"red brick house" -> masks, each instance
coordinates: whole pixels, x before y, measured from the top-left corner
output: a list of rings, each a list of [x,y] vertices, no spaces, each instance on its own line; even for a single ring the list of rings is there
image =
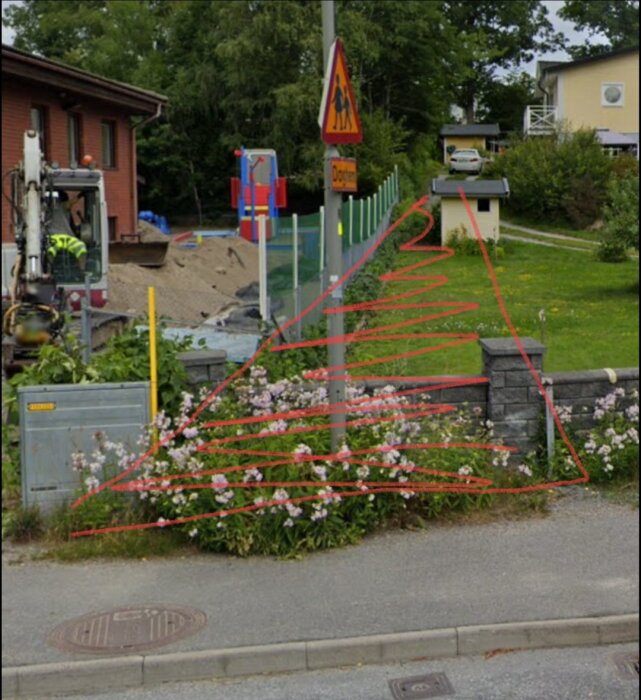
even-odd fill
[[[136,232],[137,225],[136,128],[160,116],[167,97],[120,82],[111,80],[4,45],[2,49],[2,174],[6,173],[22,159],[23,133],[32,127],[40,131],[46,160],[56,161],[63,167],[78,166],[84,154],[90,154],[96,163],[96,167],[104,172],[109,224],[110,240],[117,240],[123,234]],[[3,196],[2,209],[2,242],[10,242],[14,239],[10,224],[10,206]],[[138,117],[134,126],[132,117]]]

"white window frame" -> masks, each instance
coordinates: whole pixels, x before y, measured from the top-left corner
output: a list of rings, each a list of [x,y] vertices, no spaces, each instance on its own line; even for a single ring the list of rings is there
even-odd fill
[[[625,94],[624,83],[620,82],[606,82],[601,82],[601,106],[609,108],[620,108],[624,106],[625,98]],[[608,87],[614,87],[618,88],[621,92],[621,100],[616,104],[609,103],[605,98],[605,92]]]

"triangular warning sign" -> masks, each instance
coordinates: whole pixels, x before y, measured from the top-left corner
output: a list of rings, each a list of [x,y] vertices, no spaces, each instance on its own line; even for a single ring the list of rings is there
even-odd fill
[[[322,141],[327,144],[345,144],[360,143],[363,137],[360,119],[349,76],[344,52],[341,40],[337,38],[331,48],[324,84],[323,96],[319,117]]]

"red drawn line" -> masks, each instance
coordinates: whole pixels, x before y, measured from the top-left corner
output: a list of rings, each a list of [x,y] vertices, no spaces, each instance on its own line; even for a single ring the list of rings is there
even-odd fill
[[[518,451],[515,447],[485,443],[423,443],[362,449],[347,454],[301,455],[271,451],[213,446],[246,440],[324,430],[337,426],[369,425],[452,411],[455,407],[445,404],[376,405],[383,398],[393,398],[451,387],[459,387],[487,382],[486,378],[458,377],[347,376],[336,372],[420,355],[471,342],[480,336],[469,333],[383,333],[478,309],[479,304],[466,302],[432,302],[394,303],[434,290],[448,282],[445,275],[412,275],[408,273],[452,256],[454,252],[450,247],[417,245],[429,232],[433,224],[432,214],[423,208],[428,196],[419,200],[389,228],[339,280],[332,285],[306,309],[266,339],[251,358],[212,392],[183,424],[144,453],[125,471],[82,496],[73,504],[74,508],[106,488],[119,491],[285,487],[352,487],[357,491],[318,493],[285,500],[275,500],[157,523],[144,523],[74,532],[73,536],[161,527],[240,513],[246,513],[273,506],[380,493],[453,492],[475,494],[532,492],[557,486],[587,482],[588,474],[571,444],[537,373],[525,351],[504,305],[499,286],[476,221],[462,189],[458,190],[471,222],[492,282],[498,305],[521,354],[553,416],[560,433],[581,473],[581,478],[510,488],[489,488],[493,481],[484,478],[415,466],[409,467],[358,459],[356,455],[415,449],[479,449],[509,452]],[[452,339],[447,342],[394,355],[338,366],[306,371],[304,378],[324,380],[351,379],[422,383],[427,386],[390,392],[374,397],[367,396],[321,407],[205,423],[202,428],[236,425],[327,415],[335,412],[350,413],[362,410],[400,410],[401,414],[354,420],[320,426],[310,426],[217,439],[200,445],[196,451],[202,453],[264,457],[283,457],[287,459],[133,480],[124,484],[119,483],[162,447],[181,434],[224,389],[254,363],[267,347],[273,352],[345,342],[410,339],[437,339]],[[431,283],[411,291],[375,300],[324,310],[324,314],[389,310],[439,308],[446,310],[420,317],[349,333],[337,338],[329,338],[272,346],[273,341],[322,302],[371,256],[389,235],[412,213],[420,213],[428,217],[428,225],[418,236],[400,247],[402,251],[421,251],[435,253],[431,258],[379,276],[382,281],[427,281]],[[253,481],[229,484],[168,484],[164,482],[231,472],[270,468],[280,465],[316,461],[337,461],[455,479],[455,483],[405,482],[327,482],[323,481],[273,482]],[[422,409],[412,413],[406,409]]]

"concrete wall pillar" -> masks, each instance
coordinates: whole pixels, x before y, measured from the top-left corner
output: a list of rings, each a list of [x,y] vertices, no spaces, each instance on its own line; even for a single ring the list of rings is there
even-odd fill
[[[522,452],[516,455],[516,459],[535,449],[543,404],[543,400],[534,378],[513,338],[480,339],[483,361],[483,374],[488,378],[487,417],[494,425],[494,435],[508,445],[518,447]],[[519,340],[537,372],[542,375],[545,346],[531,338],[526,337]]]

